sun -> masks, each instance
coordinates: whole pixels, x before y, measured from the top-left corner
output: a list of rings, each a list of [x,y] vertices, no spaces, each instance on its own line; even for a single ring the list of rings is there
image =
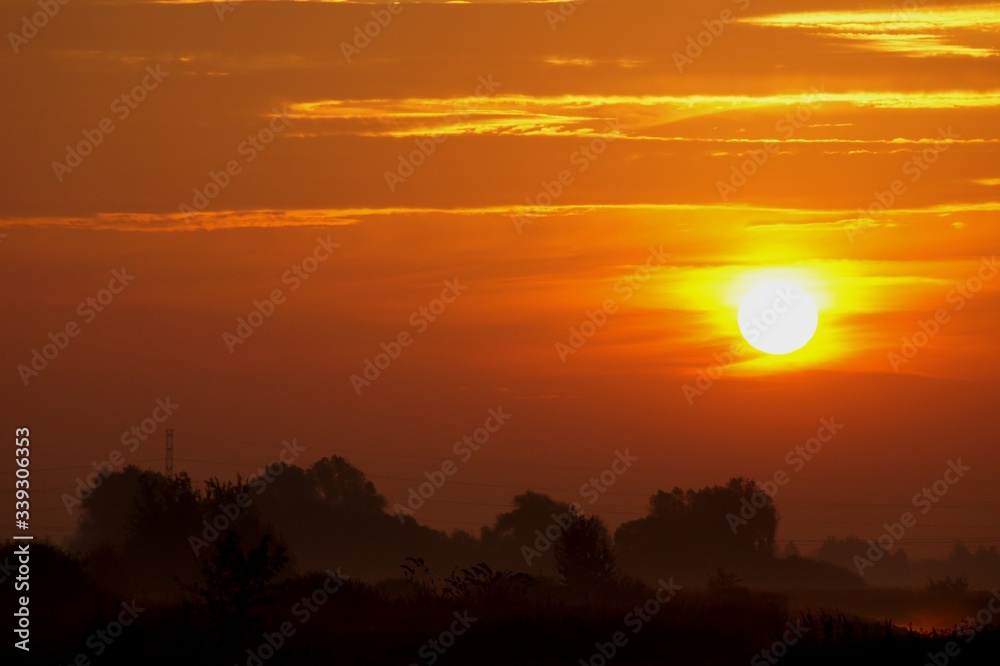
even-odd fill
[[[785,355],[803,348],[813,337],[817,330],[819,319],[816,304],[810,295],[795,285],[785,282],[771,282],[755,288],[742,299],[738,314],[739,327],[743,336],[750,345],[763,352],[774,355]]]

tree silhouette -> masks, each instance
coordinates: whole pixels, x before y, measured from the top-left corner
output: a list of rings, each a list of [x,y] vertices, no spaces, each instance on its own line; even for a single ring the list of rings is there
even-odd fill
[[[135,502],[143,472],[138,467],[129,466],[124,469],[109,476],[80,503],[77,532],[70,542],[71,548],[81,552],[90,552],[102,546],[117,548],[123,547],[129,535],[129,526],[134,514]]]
[[[525,570],[527,566],[521,551],[522,547],[532,547],[537,542],[539,531],[543,533],[554,525],[558,527],[557,517],[567,521],[572,515],[569,504],[557,501],[544,494],[528,491],[514,497],[512,501],[514,508],[497,516],[493,527],[484,527],[481,532],[481,541],[484,559],[493,562],[502,567],[518,570]],[[549,551],[541,553],[540,563],[549,561]]]
[[[318,460],[308,469],[307,474],[309,479],[327,505],[335,511],[351,513],[378,513],[383,511],[386,503],[384,497],[376,491],[374,484],[368,480],[364,473],[340,456],[332,456]]]
[[[576,516],[556,545],[556,568],[566,586],[578,590],[606,586],[614,582],[617,577],[616,565],[613,545],[607,527],[598,516]]]
[[[651,497],[649,516],[625,523],[615,532],[615,541],[620,561],[630,569],[656,576],[666,567],[676,572],[689,571],[693,574],[707,575],[715,566],[733,567],[771,559],[779,517],[771,499],[753,481],[739,477],[730,480],[725,486],[714,486],[697,490],[675,488],[670,492],[659,491]]]
[[[200,570],[204,583],[188,588],[199,596],[212,612],[220,617],[232,615],[244,617],[249,609],[267,601],[274,588],[274,580],[283,570],[289,561],[284,547],[275,543],[272,535],[264,535],[255,547],[245,552],[240,534],[228,528],[220,536],[207,556],[201,559]]]
[[[730,594],[747,590],[747,588],[741,586],[741,580],[739,576],[733,573],[728,572],[719,566],[714,573],[710,575],[706,582],[706,587],[715,594]]]
[[[111,474],[81,504],[81,514],[76,538],[71,540],[72,547],[81,554],[100,553],[99,568],[110,569],[132,589],[147,596],[173,596],[178,592],[174,580],[190,582],[197,578],[197,565],[194,555],[187,543],[188,536],[199,532],[202,515],[202,502],[198,493],[193,490],[190,477],[183,473],[171,477],[130,466],[121,472]]]

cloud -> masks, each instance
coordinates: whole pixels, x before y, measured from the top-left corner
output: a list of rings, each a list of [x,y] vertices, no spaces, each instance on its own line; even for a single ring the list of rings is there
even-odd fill
[[[965,6],[898,8],[891,10],[868,10],[820,11],[751,17],[740,19],[747,24],[771,27],[796,29],[823,36],[851,40],[859,48],[900,54],[910,57],[924,58],[942,56],[954,56],[984,58],[996,57],[1000,52],[992,46],[982,43],[985,36],[989,42],[1000,27],[1000,3]]]

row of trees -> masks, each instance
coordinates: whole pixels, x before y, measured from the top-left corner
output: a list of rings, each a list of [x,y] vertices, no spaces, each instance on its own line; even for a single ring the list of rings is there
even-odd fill
[[[955,544],[949,555],[943,559],[911,559],[903,549],[894,549],[885,554],[875,566],[866,567],[864,579],[872,585],[889,587],[910,587],[926,585],[932,590],[958,589],[971,587],[979,589],[987,589],[996,585],[1000,579],[1000,552],[994,547],[979,546],[974,552],[960,542]],[[818,561],[853,571],[857,569],[855,557],[870,552],[872,547],[869,541],[853,536],[840,539],[831,537],[825,540],[811,556]]]
[[[555,663],[592,650],[594,636],[611,636],[621,628],[622,617],[648,601],[665,579],[695,592],[680,605],[667,605],[643,635],[650,662],[680,655],[714,664],[739,661],[771,640],[789,617],[780,595],[747,591],[741,582],[772,590],[782,587],[822,588],[862,586],[858,577],[841,566],[788,554],[780,559],[773,554],[778,517],[770,500],[750,481],[735,478],[723,486],[654,493],[646,516],[623,524],[612,535],[599,516],[580,514],[566,503],[530,490],[513,498],[511,507],[476,535],[466,532],[447,534],[393,514],[373,484],[345,459],[331,456],[304,468],[273,465],[265,478],[210,480],[198,489],[186,475],[170,477],[132,467],[111,475],[82,503],[79,525],[65,551],[45,543],[32,544],[32,565],[46,574],[32,584],[32,625],[66,629],[46,636],[38,663],[74,663],[91,648],[88,637],[105,630],[121,610],[122,600],[139,599],[143,620],[113,643],[117,659],[155,663],[257,663],[249,654],[285,622],[294,622],[297,634],[274,663],[311,663],[336,657],[345,663],[402,662],[452,620],[456,608],[471,608],[481,620],[474,637],[460,643],[472,664],[507,655],[512,661],[549,656]],[[953,564],[995,560],[996,552],[955,551]],[[828,543],[819,554],[835,563],[858,544]],[[964,589],[967,580],[940,576],[933,587],[948,593]],[[11,567],[15,559],[13,543],[0,549],[0,565]],[[704,645],[726,644],[730,654],[705,656]],[[812,628],[827,646],[831,635],[827,620]],[[846,619],[844,626],[856,636],[857,624]],[[700,596],[694,589],[703,585],[711,592]],[[876,568],[891,570],[895,559]],[[718,643],[719,634],[736,640]]]
[[[622,571],[652,579],[687,572],[703,577],[719,566],[736,569],[771,559],[778,516],[771,502],[753,482],[735,478],[725,486],[654,494],[647,517],[623,524],[612,536],[599,516],[577,514],[572,506],[531,490],[513,498],[511,510],[500,514],[476,536],[461,530],[450,535],[419,524],[414,517],[391,515],[384,498],[360,470],[336,455],[319,460],[307,468],[282,465],[261,484],[261,479],[210,480],[199,490],[185,474],[170,477],[132,467],[111,475],[82,504],[78,528],[68,547],[86,558],[96,575],[112,574],[127,588],[165,596],[198,584],[209,565],[221,570],[220,557],[231,569],[235,542],[266,564],[291,571],[321,571],[338,566],[357,577],[371,579],[399,576],[399,564],[406,556],[420,556],[443,571],[487,561],[498,569],[559,577],[568,586],[579,587],[613,581]],[[733,528],[732,517],[751,501],[761,504],[753,518]]]

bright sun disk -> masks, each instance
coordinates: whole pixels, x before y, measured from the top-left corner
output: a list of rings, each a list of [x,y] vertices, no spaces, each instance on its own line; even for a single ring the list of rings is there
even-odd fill
[[[802,348],[813,338],[818,326],[818,312],[814,301],[807,293],[793,284],[782,282],[773,282],[757,287],[744,297],[739,308],[738,319],[740,331],[749,344],[760,351],[774,355],[789,354]]]

